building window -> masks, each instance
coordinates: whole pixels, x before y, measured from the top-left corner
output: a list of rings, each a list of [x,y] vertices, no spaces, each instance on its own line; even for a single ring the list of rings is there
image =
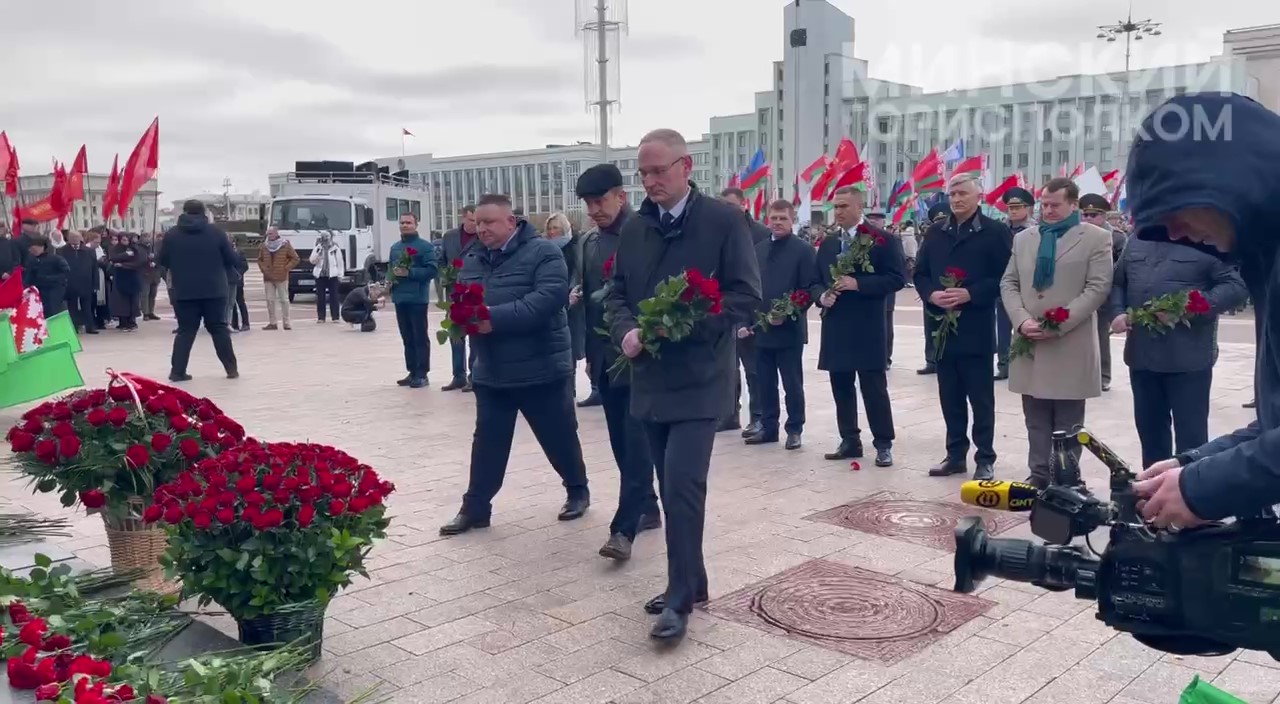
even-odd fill
[[[1042,166],[1046,167],[1051,166],[1052,162],[1052,152],[1046,151],[1042,153]]]
[[[1018,161],[1018,166],[1021,168],[1025,168],[1029,166],[1029,154],[1024,152],[1019,154]]]
[[[1004,167],[1012,167],[1013,163],[1013,154],[1004,154],[1002,161]]]

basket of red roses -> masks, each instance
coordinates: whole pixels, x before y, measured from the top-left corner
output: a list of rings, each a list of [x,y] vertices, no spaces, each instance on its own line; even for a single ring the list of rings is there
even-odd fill
[[[113,569],[142,575],[134,581],[135,587],[172,592],[177,586],[166,582],[158,560],[166,548],[166,533],[141,520],[151,503],[155,487],[169,481],[203,457],[209,457],[244,440],[244,429],[210,401],[169,386],[131,374],[110,372],[111,379],[106,388],[81,390],[30,409],[6,435],[20,472],[29,477],[37,492],[59,494],[62,505],[69,507],[80,502],[90,513],[99,513],[104,521]]]
[[[331,598],[357,574],[368,577],[364,563],[375,539],[384,537],[388,522],[383,501],[396,488],[367,466],[334,447],[311,444],[247,442],[204,461],[155,490],[156,502],[146,513],[146,521],[169,525],[169,548],[162,560],[169,575],[181,577],[185,595],[197,595],[202,605],[215,601],[237,621],[242,643],[268,648],[299,641],[314,659],[320,655],[324,612]]]

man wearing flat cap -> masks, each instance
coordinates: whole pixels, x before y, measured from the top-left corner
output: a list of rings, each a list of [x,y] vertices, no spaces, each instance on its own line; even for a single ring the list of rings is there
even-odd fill
[[[613,257],[618,247],[622,227],[634,215],[628,204],[622,176],[616,166],[606,163],[590,167],[581,174],[576,185],[576,195],[584,201],[585,212],[595,226],[583,236],[582,303],[585,307],[587,335],[585,343],[589,374],[601,397],[612,451],[620,473],[621,487],[618,506],[609,529],[609,538],[599,552],[602,556],[621,561],[629,559],[636,533],[662,526],[653,484],[654,470],[643,425],[630,414],[630,374],[622,373],[613,378],[606,372],[615,362],[618,352],[609,340],[595,331],[606,328],[604,302],[607,281],[612,272]]]
[[[1034,197],[1027,189],[1015,187],[1001,195],[1008,214],[1008,225],[1012,236],[1034,224],[1032,214],[1034,207]],[[1012,324],[1002,303],[996,305],[997,365],[996,380],[1008,380],[1009,353],[1012,336]]]
[[[1118,262],[1123,251],[1126,240],[1124,234],[1114,230],[1107,221],[1110,204],[1107,198],[1098,194],[1083,194],[1079,201],[1082,222],[1094,225],[1110,232],[1112,243],[1112,253],[1113,265]],[[1098,311],[1098,331],[1100,350],[1100,368],[1103,391],[1109,391],[1112,377],[1110,337],[1110,322],[1118,312],[1109,310],[1109,302]]]
[[[925,356],[926,362],[925,366],[916,372],[921,375],[931,375],[936,373],[936,361],[935,350],[932,338],[936,323],[930,315],[926,305],[923,311],[925,338]],[[928,222],[921,225],[921,241],[930,230],[932,225],[946,220],[950,215],[949,206],[944,202],[939,202],[929,207],[927,212]]]

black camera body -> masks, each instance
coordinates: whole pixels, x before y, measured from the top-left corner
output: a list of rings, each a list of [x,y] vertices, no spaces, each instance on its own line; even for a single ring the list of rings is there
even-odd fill
[[[1037,498],[1030,517],[1033,532],[1051,544],[1042,546],[1026,540],[990,538],[977,517],[963,520],[956,530],[956,591],[971,592],[988,575],[1033,584],[1052,591],[1074,590],[1076,597],[1098,602],[1097,619],[1153,648],[1180,655],[1222,656],[1239,648],[1265,651],[1280,661],[1280,522],[1270,516],[1173,532],[1153,531],[1138,518],[1132,487],[1132,471],[1086,431],[1079,431],[1076,438],[1112,469],[1112,502],[1101,502],[1080,483],[1072,484],[1072,467],[1059,458],[1053,483]],[[1110,526],[1108,545],[1099,557],[1084,546],[1071,544],[1072,538],[1085,537],[1103,525]],[[1065,432],[1055,434],[1055,450],[1066,444]],[[1058,456],[1070,459],[1070,451]]]

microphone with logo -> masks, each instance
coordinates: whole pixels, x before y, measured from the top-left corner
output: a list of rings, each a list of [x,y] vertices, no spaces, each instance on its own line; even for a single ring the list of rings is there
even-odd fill
[[[1001,481],[989,481],[969,481],[962,484],[960,494],[961,501],[966,504],[993,510],[1016,512],[1031,511],[1039,494],[1039,490],[1033,485],[1021,482]]]

